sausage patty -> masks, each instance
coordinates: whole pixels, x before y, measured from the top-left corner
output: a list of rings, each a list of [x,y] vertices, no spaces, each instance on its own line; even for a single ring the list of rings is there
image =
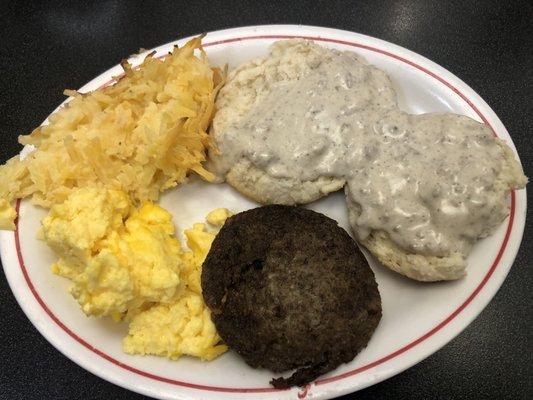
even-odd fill
[[[212,318],[222,339],[252,367],[269,369],[277,373],[297,369],[289,378],[281,377],[270,381],[275,387],[282,388],[297,385],[301,386],[344,363],[351,361],[360,350],[366,346],[381,317],[381,301],[374,275],[366,260],[350,236],[332,219],[310,210],[291,206],[272,205],[246,211],[229,218],[215,239],[203,265],[202,288],[205,301],[212,312]]]

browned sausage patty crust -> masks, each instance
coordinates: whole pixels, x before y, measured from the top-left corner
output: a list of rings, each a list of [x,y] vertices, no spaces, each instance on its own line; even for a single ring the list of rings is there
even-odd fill
[[[366,260],[350,236],[331,219],[319,213],[299,207],[272,205],[246,211],[229,218],[215,239],[203,265],[202,288],[205,301],[212,312],[212,318],[222,339],[246,360],[250,366],[267,368],[275,372],[297,369],[289,378],[278,378],[271,381],[275,387],[282,388],[294,385],[302,386],[343,363],[351,361],[360,350],[366,346],[381,317],[381,301],[374,275]]]

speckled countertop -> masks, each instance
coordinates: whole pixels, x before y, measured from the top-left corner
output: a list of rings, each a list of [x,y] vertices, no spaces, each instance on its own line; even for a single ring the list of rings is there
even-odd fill
[[[334,27],[371,35],[400,45],[423,55],[455,73],[483,97],[503,121],[518,149],[526,174],[533,177],[533,101],[533,7],[526,1],[322,1],[259,2],[235,1],[195,1],[183,6],[184,2],[107,0],[100,2],[47,1],[24,5],[20,2],[3,2],[0,6],[0,117],[1,162],[18,153],[17,135],[30,132],[64,99],[63,88],[77,88],[141,47],[148,48],[196,33],[238,26],[274,23],[292,23]],[[359,399],[533,399],[533,247],[530,243],[533,233],[532,219],[528,217],[523,243],[508,278],[490,304],[468,328],[444,348],[412,368],[390,379],[352,395]],[[30,323],[17,304],[4,276],[0,273],[0,399],[140,399],[144,397],[113,385],[83,370],[52,347]]]

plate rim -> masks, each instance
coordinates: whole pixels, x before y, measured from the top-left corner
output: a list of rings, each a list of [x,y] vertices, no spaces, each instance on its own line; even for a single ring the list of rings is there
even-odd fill
[[[508,141],[519,161],[519,156],[508,132],[495,113],[481,97],[463,81],[447,70],[425,57],[392,43],[359,33],[336,29],[301,25],[261,25],[234,28],[210,32],[207,36],[214,35],[224,36],[238,33],[243,35],[237,38],[229,38],[212,41],[207,40],[203,47],[245,40],[264,39],[268,40],[295,37],[305,37],[323,42],[332,42],[378,52],[406,63],[426,73],[445,85],[461,97],[473,110],[476,114],[496,132],[502,132],[509,137]],[[437,332],[466,308],[491,278],[504,254],[508,255],[504,272],[496,282],[492,281],[493,287],[471,314],[462,314],[463,322],[443,339],[419,356],[404,364],[403,368],[393,369],[355,388],[349,385],[338,386],[332,393],[312,393],[318,397],[343,394],[358,390],[386,379],[412,366],[435,352],[464,330],[481,312],[496,293],[508,274],[519,249],[523,235],[527,204],[524,200],[526,195],[526,190],[511,193],[512,205],[507,230],[499,252],[481,283],[476,286],[474,292],[446,319],[430,331],[402,348],[409,347],[398,355],[418,345],[421,338],[432,332],[428,337]],[[24,265],[17,232],[2,232],[0,237],[2,264],[11,289],[24,312],[31,322],[52,345],[74,362],[98,376],[128,389],[152,396],[158,395],[117,377],[113,379],[95,366],[86,366],[92,363],[83,359],[64,348],[55,339],[42,321],[37,322],[28,302],[20,298],[21,294],[10,278],[11,272],[7,266],[11,261],[7,253],[11,250],[6,235],[14,235],[17,257],[20,253],[20,269]],[[280,392],[272,388],[242,388],[237,390],[222,388],[221,392],[240,393],[241,389],[246,394]],[[111,75],[116,76],[117,65],[104,72],[83,86],[80,91],[94,86],[100,81]],[[313,383],[316,387],[355,375],[353,370],[331,377],[317,380]],[[156,52],[166,48],[173,44],[181,43],[194,36],[190,36],[155,47]],[[394,52],[376,48],[372,46],[353,43],[360,41],[375,42]],[[188,384],[188,388],[211,390],[209,386]],[[524,215],[517,214],[515,205],[522,202]],[[370,369],[385,361],[375,364],[377,361],[356,369]],[[85,342],[88,348],[105,359],[111,361],[94,350],[98,350]],[[276,30],[294,32],[291,34],[272,34]],[[138,61],[143,58],[144,53],[133,57],[132,62]],[[32,292],[46,314],[50,315],[39,301],[39,296]],[[307,389],[298,392],[298,397],[307,395]],[[344,36],[351,39],[334,39],[329,36]],[[265,31],[269,33],[251,35],[245,33],[256,33]],[[122,367],[123,363],[115,360],[115,364]],[[153,379],[148,373],[140,375]],[[17,212],[20,205],[20,199],[17,203]],[[58,323],[52,316],[53,322]],[[446,79],[440,76],[445,75]],[[447,82],[452,81],[453,85]]]

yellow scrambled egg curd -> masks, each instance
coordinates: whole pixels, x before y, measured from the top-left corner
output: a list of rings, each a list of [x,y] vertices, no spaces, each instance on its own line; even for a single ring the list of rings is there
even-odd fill
[[[108,316],[129,322],[129,332],[123,343],[124,352],[132,354],[152,354],[175,359],[184,354],[210,360],[227,350],[217,333],[201,294],[201,266],[217,233],[208,231],[206,224],[194,224],[193,228],[185,231],[190,250],[182,249],[179,241],[174,235],[175,231],[170,214],[159,206],[147,201],[137,209],[126,194],[120,191],[92,188],[85,188],[74,191],[64,203],[52,207],[49,214],[42,222],[42,236],[60,258],[52,267],[53,272],[73,280],[71,292],[87,315]],[[218,215],[211,219],[214,225],[221,226],[230,213],[219,208],[208,215]]]
[[[15,210],[8,201],[4,199],[0,199],[0,230],[14,230],[15,228],[14,220],[15,220],[17,214]]]
[[[222,227],[227,219],[228,218],[233,215],[228,209],[224,208],[219,208],[210,212],[206,217],[207,222],[217,227]]]
[[[201,267],[215,237],[217,232],[209,232],[205,224],[195,223],[192,228],[184,231],[190,251],[180,253],[183,261],[180,271],[180,278],[185,284],[171,301],[155,305],[133,317],[130,324],[128,334],[123,343],[123,348],[126,353],[135,354],[151,354],[175,359],[184,354],[198,357],[204,360],[211,360],[227,350],[227,346],[220,343],[220,339],[212,322],[209,309],[204,304],[201,292]],[[225,219],[219,219],[215,225],[220,226],[224,224]],[[227,210],[223,214],[231,216]],[[213,211],[219,213],[221,208]]]
[[[61,258],[52,266],[53,272],[71,279],[74,283],[71,292],[87,315],[118,317],[125,313],[134,314],[148,303],[166,301],[170,300],[175,294],[179,283],[179,277],[181,245],[174,235],[174,227],[169,213],[160,207],[150,202],[144,203],[139,209],[135,209],[126,194],[120,191],[91,188],[77,190],[63,203],[52,207],[49,214],[42,222],[44,239]]]

